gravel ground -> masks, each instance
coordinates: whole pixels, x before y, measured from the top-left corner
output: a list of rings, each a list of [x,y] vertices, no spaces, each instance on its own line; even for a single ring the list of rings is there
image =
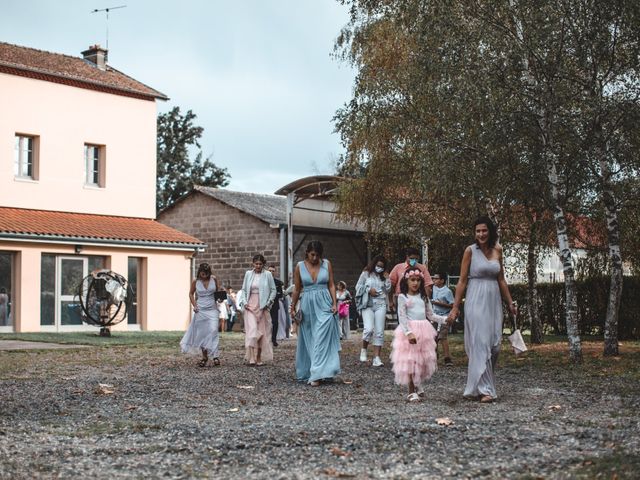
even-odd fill
[[[544,355],[532,354],[517,361],[506,350],[497,372],[500,400],[493,404],[481,404],[461,398],[467,370],[458,344],[455,367],[441,367],[430,382],[424,403],[406,404],[404,390],[394,384],[389,362],[381,369],[359,364],[357,340],[343,343],[343,375],[334,383],[315,388],[295,383],[293,371],[295,340],[284,342],[275,350],[276,363],[263,367],[243,366],[241,336],[225,335],[222,340],[222,367],[196,368],[196,358],[180,355],[176,348],[149,345],[60,351],[0,352],[0,478],[258,478],[281,479],[324,478],[590,478],[589,466],[614,461],[603,477],[633,478],[640,467],[640,389],[637,376],[593,367],[572,367],[561,361],[544,363]],[[450,426],[437,424],[442,417],[451,420]],[[614,466],[621,457],[627,464]]]

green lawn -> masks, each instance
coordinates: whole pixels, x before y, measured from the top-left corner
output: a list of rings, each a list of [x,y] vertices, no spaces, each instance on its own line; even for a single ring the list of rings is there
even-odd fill
[[[159,332],[112,332],[112,337],[100,337],[96,328],[96,332],[78,332],[62,333],[48,332],[26,333],[12,333],[0,334],[0,340],[17,340],[37,342],[44,342],[64,344],[72,344],[102,346],[158,346],[168,344],[178,344],[184,332],[179,331]]]

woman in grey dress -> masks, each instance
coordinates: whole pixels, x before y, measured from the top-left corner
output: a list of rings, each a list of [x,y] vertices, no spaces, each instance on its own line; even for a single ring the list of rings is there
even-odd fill
[[[206,262],[199,265],[197,277],[192,283],[189,294],[190,301],[194,312],[192,320],[180,343],[183,353],[202,353],[202,358],[198,366],[205,367],[211,355],[215,366],[219,366],[219,338],[218,334],[219,314],[214,294],[218,290],[222,290],[222,286],[218,285],[216,277],[212,275],[211,267]]]
[[[504,275],[502,248],[497,242],[497,233],[495,225],[488,217],[480,217],[474,223],[475,243],[465,249],[462,261],[460,279],[456,287],[454,305],[448,317],[448,323],[451,324],[459,314],[459,307],[466,289],[464,340],[466,354],[469,358],[467,382],[464,394],[465,398],[478,399],[484,403],[493,402],[497,397],[494,371],[501,345],[503,317],[501,299],[508,303],[511,314],[515,316],[517,312],[516,304],[512,300]]]

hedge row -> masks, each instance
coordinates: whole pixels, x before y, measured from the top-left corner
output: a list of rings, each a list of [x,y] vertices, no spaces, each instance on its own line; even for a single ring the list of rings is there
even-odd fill
[[[599,277],[577,282],[578,312],[578,322],[581,335],[603,335],[606,315],[610,281],[608,277]],[[543,326],[544,333],[561,334],[566,334],[565,309],[565,298],[564,283],[543,283],[538,285],[538,292],[539,310]],[[640,277],[624,277],[618,325],[618,336],[619,340],[640,339]],[[518,302],[520,314],[518,327],[526,329],[530,329],[530,321],[527,310],[527,285],[520,284],[510,286],[512,297]]]

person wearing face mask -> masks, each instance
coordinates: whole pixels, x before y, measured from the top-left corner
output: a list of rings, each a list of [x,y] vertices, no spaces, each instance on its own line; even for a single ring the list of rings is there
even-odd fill
[[[391,283],[386,269],[387,261],[383,256],[377,255],[373,259],[363,271],[356,285],[356,306],[362,317],[364,325],[360,358],[361,362],[367,362],[367,348],[370,342],[374,345],[374,355],[372,366],[379,367],[384,365],[380,358],[380,354],[384,341],[384,331],[387,308],[387,298],[391,290]]]
[[[398,264],[392,269],[389,277],[392,287],[392,295],[390,295],[390,309],[395,311],[395,298],[401,293],[400,286],[400,281],[408,268],[417,269],[424,275],[424,287],[427,298],[431,298],[432,288],[434,283],[426,266],[420,263],[419,264],[420,253],[416,248],[410,247],[405,250],[406,260]]]

